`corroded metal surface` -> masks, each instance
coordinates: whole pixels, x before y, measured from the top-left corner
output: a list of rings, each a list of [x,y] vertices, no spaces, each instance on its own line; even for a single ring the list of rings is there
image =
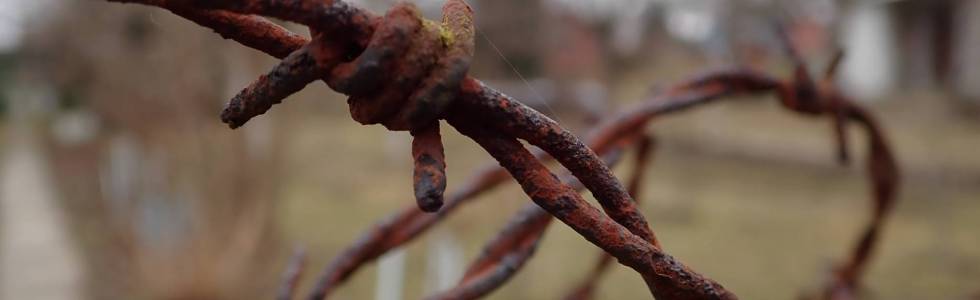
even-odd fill
[[[461,120],[450,117],[449,121],[464,134],[476,141],[514,177],[533,201],[591,242],[617,258],[619,262],[643,274],[648,283],[654,296],[660,299],[737,299],[734,295],[723,288],[717,283],[695,272],[641,237],[633,234],[597,209],[591,206],[571,187],[563,183],[513,137],[508,137],[496,132],[488,132],[478,124],[466,124],[467,120]]]
[[[412,155],[415,162],[413,179],[414,183],[415,198],[420,209],[427,212],[436,212],[443,206],[443,195],[446,188],[446,166],[443,147],[439,130],[439,122],[434,122],[428,126],[412,131],[414,138],[412,146]]]
[[[530,204],[515,215],[498,235],[485,246],[481,255],[468,268],[463,277],[457,285],[451,289],[430,297],[427,299],[475,299],[486,295],[500,287],[521,270],[525,263],[531,258],[553,218],[550,214],[534,204]],[[626,147],[636,143],[637,137],[622,140],[603,155],[604,162],[608,165],[613,166],[619,162]],[[559,179],[563,182],[567,182],[575,191],[580,191],[585,188],[581,183],[569,174],[563,174]]]
[[[666,254],[633,200],[643,170],[639,168],[627,191],[597,155],[621,149],[623,141],[641,134],[650,120],[729,96],[747,94],[774,93],[785,107],[800,114],[829,116],[833,122],[842,163],[848,161],[846,130],[847,122],[859,123],[868,133],[871,155],[867,166],[874,186],[872,219],[849,258],[842,263],[821,298],[853,298],[880,231],[894,201],[899,172],[883,135],[870,114],[839,93],[829,81],[814,82],[794,47],[784,38],[787,51],[797,68],[788,81],[747,68],[713,71],[683,82],[638,107],[604,122],[589,137],[589,146],[545,116],[466,75],[473,52],[473,11],[463,0],[449,0],[444,7],[442,23],[425,20],[412,4],[399,3],[381,17],[340,0],[109,0],[160,6],[240,43],[282,59],[281,63],[234,97],[221,114],[222,121],[236,129],[314,81],[322,80],[335,90],[348,95],[352,118],[363,124],[381,124],[391,129],[413,133],[416,205],[382,221],[329,265],[308,298],[321,300],[361,266],[414,238],[472,197],[505,181],[509,173],[537,205],[522,212],[486,249],[457,287],[433,298],[446,299],[470,299],[485,295],[505,282],[529,259],[552,215],[608,253],[578,290],[589,290],[614,258],[641,274],[658,299],[735,299],[735,295]],[[503,168],[486,168],[445,199],[445,159],[439,135],[439,120],[444,120],[481,145]],[[559,179],[541,163],[550,158],[527,151],[517,138],[538,147],[571,172],[572,177]],[[314,39],[304,39],[258,16],[272,17],[309,26]],[[579,183],[596,197],[603,211],[588,205],[576,191]],[[839,57],[826,73],[825,79],[832,78]]]
[[[652,137],[645,136],[638,140],[636,147],[636,155],[634,159],[633,169],[629,179],[628,187],[630,195],[639,202],[640,200],[640,193],[650,159],[655,147],[655,143]],[[596,263],[587,275],[585,279],[576,286],[572,288],[571,292],[564,297],[568,300],[585,300],[594,298],[595,289],[601,278],[612,265],[614,261],[612,256],[607,253],[601,253]]]

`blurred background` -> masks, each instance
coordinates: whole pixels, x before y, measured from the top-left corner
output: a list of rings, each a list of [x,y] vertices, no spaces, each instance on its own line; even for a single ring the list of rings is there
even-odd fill
[[[0,299],[271,299],[292,249],[305,248],[310,258],[302,292],[324,264],[375,222],[394,211],[412,203],[410,136],[352,122],[344,98],[315,83],[240,130],[228,130],[216,117],[224,102],[274,65],[275,61],[160,9],[87,0],[0,0]],[[882,120],[904,174],[898,203],[866,278],[867,299],[962,299],[980,290],[980,63],[980,0],[871,1],[787,0],[472,0],[480,32],[473,74],[581,133],[596,120],[643,100],[651,92],[703,71],[734,65],[748,65],[784,76],[791,71],[773,32],[772,18],[787,19],[787,30],[815,71],[822,69],[838,46],[848,53],[838,83]],[[661,141],[641,198],[643,210],[670,253],[747,299],[788,299],[819,287],[837,259],[843,257],[869,215],[869,191],[860,160],[850,166],[837,165],[829,120],[805,118],[782,109],[772,96],[726,102],[658,120],[649,129]],[[415,299],[452,286],[482,247],[528,199],[512,184],[481,197],[408,246],[357,273],[334,299]],[[561,296],[586,274],[598,250],[562,224],[556,223],[527,267],[489,299],[553,299]],[[450,191],[476,169],[493,162],[474,143],[445,128]],[[649,295],[640,277],[618,266],[598,290],[601,299],[643,299]],[[437,18],[442,1],[418,0],[429,17]],[[355,1],[380,13],[394,1]],[[855,156],[864,160],[863,143],[853,142]]]

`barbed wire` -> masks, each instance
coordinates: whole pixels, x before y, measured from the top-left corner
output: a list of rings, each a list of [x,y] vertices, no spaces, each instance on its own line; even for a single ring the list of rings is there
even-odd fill
[[[847,162],[846,124],[851,121],[862,125],[868,134],[870,156],[867,169],[874,185],[872,217],[848,259],[841,263],[821,298],[843,299],[854,296],[883,224],[894,202],[899,172],[881,131],[871,115],[841,94],[830,82],[837,63],[833,63],[823,81],[814,83],[794,47],[786,40],[787,50],[797,67],[793,79],[783,80],[746,68],[715,71],[684,82],[636,108],[607,121],[589,136],[589,147],[551,119],[466,75],[474,46],[473,10],[462,0],[447,0],[442,23],[426,20],[412,4],[397,4],[382,17],[339,0],[108,0],[115,2],[137,3],[161,7],[242,44],[283,60],[233,98],[220,116],[233,129],[241,126],[316,80],[321,80],[334,90],[348,95],[352,118],[363,124],[380,124],[394,131],[409,131],[413,135],[414,181],[417,206],[389,217],[334,260],[320,278],[308,299],[322,299],[365,263],[413,239],[470,198],[505,181],[508,172],[537,206],[524,209],[487,247],[484,255],[473,264],[457,287],[434,297],[440,299],[470,299],[480,297],[506,282],[531,255],[553,215],[621,263],[639,272],[657,299],[737,299],[717,283],[697,273],[666,254],[630,195],[598,155],[618,151],[624,142],[639,135],[653,118],[735,95],[774,92],[785,108],[807,115],[829,115],[834,121],[841,160]],[[444,200],[445,165],[438,120],[444,120],[485,149],[503,167],[485,169]],[[313,39],[305,39],[259,16],[276,18],[309,26]],[[549,156],[570,171],[571,177],[559,180],[543,163]],[[596,197],[603,211],[590,206],[577,192],[578,183]],[[610,259],[604,257],[584,286],[594,285]],[[518,139],[544,150],[533,155]]]

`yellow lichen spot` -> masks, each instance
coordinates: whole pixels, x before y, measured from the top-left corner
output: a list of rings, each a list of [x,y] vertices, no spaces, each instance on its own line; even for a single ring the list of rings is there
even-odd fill
[[[440,36],[444,46],[449,47],[453,44],[454,40],[454,35],[452,31],[446,26],[440,26]]]
[[[422,25],[426,31],[431,30],[433,27],[438,28],[439,34],[439,38],[442,43],[444,47],[448,47],[452,45],[453,41],[453,35],[451,31],[446,27],[434,21],[427,19],[422,18]]]

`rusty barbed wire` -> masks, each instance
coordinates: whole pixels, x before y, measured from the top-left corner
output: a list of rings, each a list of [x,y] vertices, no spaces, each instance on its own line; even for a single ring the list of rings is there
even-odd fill
[[[486,166],[465,182],[461,188],[448,198],[445,207],[433,214],[424,214],[414,207],[408,207],[376,224],[353,244],[333,259],[326,269],[320,275],[313,293],[307,299],[323,299],[339,284],[345,281],[362,265],[376,259],[390,250],[401,246],[419,236],[461,205],[506,181],[506,171],[498,166]],[[648,102],[649,105],[641,106],[615,118],[589,135],[589,147],[604,156],[637,141],[636,135],[644,133],[644,123],[655,117],[682,111],[682,109],[710,99],[710,94],[690,94],[673,96],[671,100],[656,98]],[[561,176],[563,182],[568,182],[577,190],[581,189],[580,183],[573,177]],[[533,155],[543,161],[554,160],[551,156],[538,152]]]
[[[655,117],[682,111],[723,97],[774,91],[778,95],[799,95],[803,93],[784,91],[794,89],[789,84],[749,69],[731,69],[711,72],[683,82],[669,91],[625,113],[602,126],[591,135],[591,139],[601,142],[589,144],[600,153],[603,148],[602,140],[610,140],[622,134],[638,130]],[[823,105],[835,105],[839,111],[831,112],[838,141],[846,141],[843,130],[845,123],[838,116],[847,116],[865,125],[869,133],[870,152],[869,171],[874,190],[873,198],[875,205],[872,222],[864,231],[849,260],[838,267],[838,273],[818,298],[823,299],[843,299],[853,297],[859,284],[859,275],[854,271],[861,270],[869,261],[870,253],[877,239],[877,233],[883,225],[884,216],[894,199],[897,175],[894,161],[887,149],[884,138],[874,121],[861,109],[843,98],[831,99]],[[601,274],[605,260],[601,259],[596,269],[569,297],[588,297],[595,279]],[[819,113],[810,102],[808,108],[783,98],[779,98],[786,106],[796,111],[806,108],[803,113],[814,114]],[[846,144],[839,144],[841,162],[846,163],[848,159]],[[827,70],[836,69],[842,58],[842,53],[838,52]],[[507,255],[523,254],[526,249],[517,244]],[[818,94],[811,94],[811,97],[841,96],[831,93],[825,88]],[[680,96],[693,91],[701,92],[700,96],[685,98]],[[825,80],[831,80],[833,71],[828,71]],[[499,281],[507,278],[494,278]],[[521,264],[511,265],[519,268]]]
[[[446,205],[436,213],[424,214],[414,207],[407,207],[377,223],[369,231],[362,234],[358,241],[343,251],[341,255],[336,256],[318,278],[316,286],[308,299],[323,299],[339,284],[345,281],[361,266],[376,259],[388,251],[401,246],[427,231],[432,226],[438,223],[457,208],[478,196],[504,183],[508,177],[506,170],[497,165],[483,167],[471,177],[455,192],[447,198]],[[612,142],[612,146],[604,145],[596,152],[603,157],[607,165],[613,166],[618,159],[622,149],[637,141],[633,136],[626,136]],[[584,188],[571,174],[565,174],[560,177],[563,182],[569,182],[577,191]],[[534,156],[543,161],[550,161],[554,159],[542,152],[536,152]]]
[[[483,297],[503,285],[514,275],[518,272],[531,257],[542,239],[545,231],[552,222],[553,218],[549,213],[532,203],[515,215],[498,235],[485,246],[480,257],[473,262],[467,269],[463,277],[455,287],[428,298],[429,299],[475,299]],[[606,164],[612,167],[618,164],[626,148],[636,144],[642,146],[643,141],[651,139],[645,136],[635,135],[618,141],[602,156]],[[569,174],[565,174],[558,180],[568,183],[571,188],[580,192],[584,187],[581,183]]]
[[[388,23],[341,1],[311,1],[254,0],[250,1],[190,1],[197,7],[231,10],[240,13],[266,15],[311,26],[319,38],[285,58],[282,64],[234,98],[223,113],[223,119],[233,127],[240,126],[249,119],[268,110],[274,104],[279,103],[284,96],[293,93],[299,82],[310,82],[317,69],[327,70],[339,65],[340,53],[345,52],[343,38],[369,50],[370,33]],[[594,153],[573,135],[550,119],[467,76],[463,82],[453,110],[445,115],[461,114],[477,117],[486,124],[541,148],[554,157],[584,183],[611,217],[648,241],[656,240],[644,218],[637,211],[626,191]],[[362,101],[354,94],[349,101],[355,119],[364,122],[377,121],[391,129],[402,130],[397,121],[387,122],[373,119],[361,111],[388,112],[398,107],[394,105],[380,105],[382,101]],[[399,11],[415,9],[411,4],[403,4],[390,10],[388,15],[394,20]],[[416,39],[438,40],[431,30],[419,30]],[[414,67],[407,70],[395,69],[395,77],[410,80],[406,73],[420,71]],[[406,64],[425,62],[425,56],[410,60],[405,58]],[[411,46],[405,57],[414,57]],[[448,0],[446,8],[458,7]],[[420,51],[425,51],[428,44],[419,45]],[[330,43],[321,42],[326,36],[330,37]],[[304,60],[309,64],[293,65]],[[370,54],[375,52],[368,51],[360,54]],[[314,62],[318,67],[308,66]],[[381,114],[374,117],[385,117]]]
[[[643,274],[656,274],[644,276],[655,297],[662,299],[735,299],[735,296],[716,283],[691,270],[657,247],[638,236],[632,234],[609,218],[604,218],[599,210],[589,205],[569,186],[561,182],[516,139],[485,128],[470,126],[453,117],[449,117],[450,124],[456,122],[455,126],[460,132],[476,141],[508,170],[535,203],[567,224],[574,230],[591,242],[617,258],[619,262]]]
[[[339,284],[345,281],[362,265],[376,259],[388,251],[401,246],[423,233],[461,205],[506,181],[506,171],[498,166],[486,166],[465,182],[461,188],[448,198],[445,207],[433,214],[424,214],[414,207],[408,207],[376,224],[367,232],[362,234],[358,241],[343,251],[341,255],[336,256],[320,276],[314,291],[308,299],[323,299]],[[682,111],[680,107],[688,106],[706,100],[705,95],[693,93],[690,95],[679,95],[670,101],[657,98],[648,102],[651,107],[633,109],[596,130],[589,137],[589,146],[599,154],[605,156],[637,141],[636,135],[644,133],[644,126],[632,126],[651,119],[656,116]],[[580,182],[566,175],[561,177],[563,182],[568,182],[577,190],[581,190]],[[534,156],[543,161],[549,161],[554,159],[545,153],[537,152]],[[635,178],[631,182],[631,190],[638,188]]]
[[[838,147],[838,156],[841,163],[849,163],[846,126],[850,121],[862,126],[867,136],[869,156],[866,166],[872,189],[872,207],[871,220],[862,231],[856,244],[850,252],[850,256],[838,265],[832,280],[824,287],[822,294],[816,297],[820,299],[853,299],[858,292],[861,277],[878,242],[880,232],[894,204],[899,180],[899,170],[885,137],[876,120],[864,109],[842,94],[833,83],[833,79],[844,52],[838,51],[827,68],[823,79],[818,83],[813,82],[808,69],[787,37],[782,34],[785,47],[795,65],[794,78],[782,81],[745,69],[737,69],[718,71],[705,74],[677,87],[670,92],[679,93],[702,89],[714,89],[727,96],[773,91],[786,109],[805,115],[827,115],[831,118]]]
[[[505,182],[508,177],[505,170],[498,166],[487,166],[466,181],[463,187],[447,198],[446,205],[436,213],[427,214],[421,212],[415,206],[407,207],[376,224],[355,243],[336,256],[318,278],[315,286],[307,299],[324,299],[332,292],[337,285],[344,282],[358,269],[365,264],[375,260],[382,255],[411,241],[442,220],[458,207]],[[618,147],[612,147],[607,153],[603,154],[604,160],[608,165],[615,165],[621,152]],[[565,174],[561,177],[563,181],[570,182],[575,189],[580,190],[585,188],[569,174]],[[544,159],[545,155],[539,152],[535,156]],[[629,141],[625,141],[621,144],[624,148]]]
[[[351,76],[366,74],[390,78],[364,78],[364,84],[383,83],[385,88],[370,95],[355,93],[361,82],[347,91],[338,90],[352,96],[349,100],[353,118],[363,123],[379,123],[393,130],[416,129],[433,120],[398,118],[423,108],[398,106],[406,103],[390,102],[390,93],[408,96],[417,91],[406,89],[425,75],[419,71],[430,69],[426,62],[435,62],[454,41],[443,37],[466,31],[465,23],[439,27],[438,31],[421,18],[412,4],[398,4],[382,19],[342,1],[310,0],[190,1],[146,1],[146,4],[161,4],[172,9],[216,9],[237,13],[273,17],[310,26],[315,39],[284,57],[281,63],[232,99],[222,114],[222,119],[232,127],[239,127],[253,117],[264,113],[270,108],[315,79],[322,78],[330,85],[332,79],[345,78],[333,74],[346,58],[364,59],[365,72],[353,72]],[[547,152],[565,167],[591,191],[609,216],[597,212],[579,197],[567,198],[571,188],[551,178],[522,177],[526,192],[539,204],[546,201],[559,201],[562,205],[545,206],[548,211],[595,243],[607,243],[599,246],[608,249],[643,275],[654,294],[670,299],[675,297],[712,299],[735,298],[718,284],[688,269],[652,245],[656,240],[645,219],[637,210],[627,192],[592,150],[552,120],[467,76],[461,83],[459,93],[440,116],[456,127],[492,128],[503,135],[494,137],[479,135],[485,142],[480,144],[493,154],[502,149],[512,149],[509,138],[523,139]],[[526,162],[522,154],[532,156],[518,143],[522,159],[501,164],[514,176],[526,166],[550,174],[538,161]],[[472,14],[462,0],[450,0],[444,8],[444,16]],[[397,60],[383,55],[400,43],[407,43],[405,34],[410,33],[412,44],[401,54],[408,59]],[[534,197],[531,187],[538,184],[549,186],[556,193]],[[269,34],[238,33],[251,40]],[[386,65],[400,63],[401,67],[378,73]],[[673,276],[695,274],[694,282]],[[235,31],[225,31],[223,36],[234,38]],[[454,78],[429,78],[451,83]],[[569,206],[575,210],[570,212],[561,206]],[[603,225],[601,231],[593,227],[597,224]],[[242,32],[255,28],[240,27]],[[443,17],[451,22],[460,19]],[[419,22],[425,25],[415,31]],[[252,43],[265,48],[265,43]],[[452,116],[468,116],[456,120]],[[378,42],[390,38],[390,42]]]
[[[783,81],[749,68],[735,68],[712,71],[689,79],[614,118],[609,119],[589,136],[590,143],[597,152],[601,152],[606,141],[640,130],[656,117],[683,111],[726,97],[774,92],[785,108],[806,115],[831,115],[838,144],[838,156],[841,163],[849,163],[846,130],[848,119],[863,126],[866,132],[869,145],[868,175],[872,186],[872,219],[862,231],[856,244],[848,257],[836,268],[835,273],[819,295],[810,295],[817,299],[853,299],[858,292],[861,274],[869,262],[885,220],[894,204],[898,181],[898,170],[883,133],[871,115],[866,111],[841,94],[832,84],[833,75],[844,55],[838,50],[826,71],[824,79],[819,85],[812,83],[797,83],[798,80],[810,80],[805,66],[799,64],[802,60],[794,59],[796,66],[793,79]],[[569,298],[587,297],[592,279],[588,278]],[[788,43],[787,48],[792,49],[792,45]],[[813,91],[808,87],[817,87]]]
[[[463,0],[447,0],[442,24],[423,19],[412,4],[397,4],[383,18],[339,0],[108,0],[160,6],[238,42],[282,59],[281,63],[233,98],[220,117],[233,128],[239,127],[319,78],[333,89],[348,95],[352,118],[364,124],[381,124],[391,130],[410,131],[415,137],[412,154],[416,161],[415,192],[419,209],[430,211],[439,209],[445,187],[445,166],[438,130],[440,118],[478,143],[512,175],[537,205],[643,276],[654,296],[660,299],[736,299],[733,294],[665,254],[632,198],[598,156],[624,136],[640,132],[654,116],[679,111],[731,95],[775,92],[786,108],[811,115],[829,114],[834,118],[842,162],[847,159],[845,119],[861,124],[869,134],[871,158],[868,167],[874,183],[875,214],[850,258],[839,267],[824,296],[853,295],[893,200],[898,171],[884,138],[872,117],[835,90],[828,80],[814,85],[791,43],[786,45],[797,67],[794,79],[781,81],[747,68],[714,72],[679,85],[661,97],[668,102],[651,101],[610,121],[590,135],[591,149],[551,119],[465,75],[473,49],[473,12]],[[350,261],[334,260],[310,299],[322,299],[333,285],[343,281],[362,264],[411,239],[442,218],[443,212],[506,178],[502,171],[487,168],[460,191],[450,196],[438,214],[423,214],[417,209],[395,215],[343,253]],[[541,236],[517,234],[499,236],[495,241],[507,241],[493,254],[477,261],[472,270],[507,267],[511,252],[526,261]],[[544,150],[594,194],[605,214],[587,204],[573,188],[556,177],[541,163],[541,156],[530,153],[517,139],[521,139]],[[272,17],[309,26],[314,39],[304,39],[258,16]],[[522,227],[526,234],[548,223],[520,217],[509,230]],[[511,270],[486,281],[463,281],[497,286],[514,274]],[[410,230],[393,229],[403,224],[411,224]]]
[[[310,82],[318,69],[326,70],[340,65],[338,53],[345,52],[344,39],[368,50],[362,54],[371,54],[369,42],[373,31],[387,23],[367,12],[340,1],[311,1],[254,0],[250,1],[186,1],[180,2],[200,8],[224,9],[241,13],[271,16],[311,26],[319,37],[330,34],[330,43],[316,43],[324,38],[314,38],[313,42],[294,52],[272,71],[234,98],[223,113],[223,120],[233,127],[241,126],[250,118],[263,113],[297,88],[300,82]],[[596,155],[573,135],[548,118],[471,78],[463,80],[462,88],[456,102],[458,108],[453,114],[469,111],[484,114],[481,119],[490,120],[487,124],[541,148],[556,158],[589,188],[612,217],[651,241],[653,235],[642,216],[635,209],[628,195],[606,166],[602,164]],[[392,107],[375,107],[378,103],[362,103],[355,95],[350,101],[355,119],[366,122],[375,121],[361,110],[390,111]],[[402,4],[389,11],[390,19],[397,20],[403,10],[415,10],[411,4]],[[439,40],[430,31],[420,30],[417,39]],[[399,125],[381,122],[391,129],[404,130]],[[426,60],[424,56],[416,60],[405,59],[407,64]],[[460,7],[451,3],[457,1],[448,1],[447,8]],[[398,78],[412,79],[399,72]],[[412,57],[413,51],[410,47],[406,57]],[[425,43],[419,51],[427,50]],[[418,71],[415,67],[405,71]],[[316,66],[308,66],[315,62]]]
[[[640,195],[647,168],[656,145],[655,140],[651,137],[645,137],[638,140],[632,172],[629,177],[628,189],[630,193],[637,202],[641,201]],[[587,274],[586,278],[575,287],[571,291],[564,299],[569,300],[586,300],[594,298],[595,288],[601,278],[612,265],[614,258],[607,253],[600,253],[597,261],[591,271]]]
[[[630,110],[609,122],[596,132],[599,139],[612,137],[645,126],[653,117],[710,103],[719,98],[773,92],[784,106],[792,111],[807,115],[830,115],[833,121],[841,162],[848,162],[845,126],[849,120],[862,126],[867,135],[869,154],[867,169],[872,188],[872,207],[871,220],[861,232],[857,242],[847,258],[839,264],[831,281],[827,283],[820,295],[811,295],[818,299],[850,299],[855,297],[860,286],[860,278],[878,242],[878,236],[894,204],[899,177],[897,166],[883,133],[872,116],[865,110],[840,93],[832,84],[833,72],[843,56],[838,53],[833,60],[824,79],[819,85],[795,82],[807,72],[805,66],[798,64],[793,80],[781,81],[763,73],[747,68],[733,68],[708,72],[685,81],[657,97],[664,101],[650,101]],[[704,96],[685,99],[675,99],[679,95],[685,95],[693,92]],[[816,86],[817,90],[808,90],[807,86]]]

